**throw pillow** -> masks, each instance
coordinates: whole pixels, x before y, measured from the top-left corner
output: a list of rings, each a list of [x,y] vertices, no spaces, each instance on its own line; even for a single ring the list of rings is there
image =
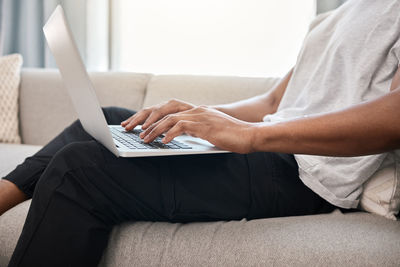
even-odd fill
[[[18,101],[20,77],[20,71],[23,61],[21,55],[17,54],[12,54],[4,57],[0,57],[0,142],[9,143],[20,143],[21,139],[19,135],[18,122]]]
[[[380,215],[393,220],[397,220],[396,216],[399,212],[400,208],[400,164],[395,153],[390,153],[383,164],[381,169],[374,174],[364,185],[364,190],[360,199],[360,208],[363,210]]]

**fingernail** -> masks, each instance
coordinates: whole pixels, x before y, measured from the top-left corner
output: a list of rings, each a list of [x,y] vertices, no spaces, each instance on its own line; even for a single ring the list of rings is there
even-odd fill
[[[166,141],[166,137],[164,137],[163,139],[162,137],[162,142],[165,144],[167,140]]]

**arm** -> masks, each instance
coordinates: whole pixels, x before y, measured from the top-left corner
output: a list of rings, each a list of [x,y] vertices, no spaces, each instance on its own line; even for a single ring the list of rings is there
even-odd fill
[[[264,94],[240,101],[229,104],[213,106],[215,109],[238,119],[249,122],[261,122],[264,116],[268,114],[272,114],[276,112],[280,102],[283,96],[292,75],[293,69],[291,69],[286,75],[271,91]]]
[[[311,154],[337,156],[355,156],[379,153],[400,148],[400,67],[394,77],[391,84],[390,93],[373,101],[366,102],[344,110],[323,115],[305,118],[269,126],[263,125],[259,125],[255,132],[254,145],[253,143],[254,150],[265,151],[275,151],[291,153]]]
[[[165,117],[142,133],[145,142],[149,142],[162,133],[166,133],[163,142],[167,143],[180,134],[185,133],[205,139],[217,146],[224,149],[240,153],[248,153],[258,151],[265,151],[304,154],[339,156],[355,156],[378,153],[400,148],[400,118],[399,114],[400,94],[400,67],[393,79],[390,93],[375,100],[360,104],[341,111],[274,124],[262,123],[251,123],[235,118],[217,110],[204,107],[200,107]]]

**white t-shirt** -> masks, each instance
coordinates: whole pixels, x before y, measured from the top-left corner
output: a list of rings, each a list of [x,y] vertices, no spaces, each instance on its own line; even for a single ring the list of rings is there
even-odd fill
[[[399,66],[400,58],[400,0],[350,0],[333,12],[322,14],[314,20],[298,57],[297,63],[278,110],[275,114],[265,116],[263,121],[272,122],[279,122],[314,114],[321,114],[338,110],[366,101],[374,99],[386,94],[390,91],[392,79]],[[295,155],[299,168],[300,177],[304,184],[329,202],[337,206],[345,208],[356,208],[363,189],[363,183],[377,171],[387,156],[387,153],[374,155],[358,157],[328,157],[305,155]]]

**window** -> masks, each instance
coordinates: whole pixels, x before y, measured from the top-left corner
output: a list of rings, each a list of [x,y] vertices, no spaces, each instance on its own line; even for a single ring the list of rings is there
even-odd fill
[[[102,38],[99,30],[96,36],[102,40],[93,42],[92,47],[99,43],[108,43],[108,57],[97,57],[95,49],[88,48],[89,66],[104,65],[107,58],[109,67],[113,70],[122,71],[145,72],[159,74],[237,75],[242,76],[283,76],[294,64],[310,22],[315,15],[315,0],[200,0],[110,0],[99,8],[99,1],[89,0],[103,14],[96,17],[101,20],[107,15],[110,22],[109,35],[103,34]],[[103,40],[110,39],[109,43]]]
[[[311,0],[296,1],[292,0],[186,0],[114,0],[113,5],[112,26],[112,67],[117,70],[170,74],[176,73],[181,74],[232,75],[251,76],[282,76],[293,66],[310,22],[315,15],[315,1]]]

